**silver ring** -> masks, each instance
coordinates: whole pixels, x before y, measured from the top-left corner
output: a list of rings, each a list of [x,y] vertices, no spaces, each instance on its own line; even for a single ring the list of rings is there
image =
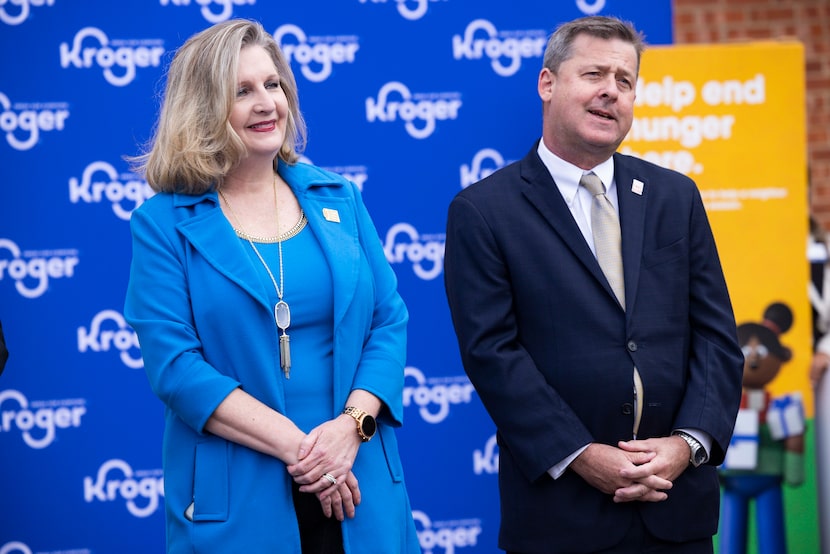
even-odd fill
[[[324,473],[321,477],[327,480],[332,484],[330,485],[334,485],[338,484],[336,478],[329,473]]]

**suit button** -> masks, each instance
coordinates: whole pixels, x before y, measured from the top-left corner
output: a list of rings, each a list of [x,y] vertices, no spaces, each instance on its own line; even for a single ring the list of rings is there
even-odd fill
[[[622,406],[622,414],[627,415],[629,415],[633,413],[633,405],[630,403],[624,403]]]
[[[628,341],[627,345],[627,349],[631,352],[633,352],[637,351],[637,344],[636,342],[632,340],[633,341]]]

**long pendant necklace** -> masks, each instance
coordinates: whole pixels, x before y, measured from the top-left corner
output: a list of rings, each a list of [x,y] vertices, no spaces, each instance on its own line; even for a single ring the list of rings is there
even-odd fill
[[[276,242],[278,243],[280,283],[278,284],[270,268],[256,247],[251,235],[245,232],[240,221],[221,189],[218,189],[219,194],[226,204],[238,227],[237,234],[246,239],[265,268],[272,282],[278,297],[278,301],[274,308],[274,316],[277,327],[282,333],[279,338],[280,364],[286,379],[290,379],[291,360],[290,351],[290,338],[286,331],[290,324],[290,306],[283,300],[284,286],[283,253],[282,248],[283,235],[277,235]],[[302,228],[307,220],[301,210],[301,217],[299,222],[288,234],[288,239],[298,233]],[[279,234],[279,211],[277,203],[276,184],[276,175],[274,175],[274,202],[276,213],[277,230]]]

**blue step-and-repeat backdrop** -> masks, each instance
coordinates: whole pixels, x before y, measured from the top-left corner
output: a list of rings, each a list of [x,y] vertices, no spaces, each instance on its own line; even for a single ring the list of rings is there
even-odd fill
[[[162,405],[148,388],[136,336],[123,319],[122,309],[130,259],[129,215],[153,192],[123,161],[149,139],[163,87],[164,71],[173,51],[193,32],[231,17],[256,18],[272,31],[292,63],[309,128],[308,161],[351,177],[361,188],[411,314],[404,398],[406,423],[398,435],[423,552],[495,553],[498,529],[497,450],[493,426],[462,369],[444,295],[442,277],[446,207],[457,191],[526,153],[540,134],[541,114],[536,82],[546,39],[558,23],[586,14],[613,14],[634,21],[652,45],[672,43],[671,0],[474,0],[311,0],[288,2],[261,0],[0,0],[0,316],[11,355],[0,381],[0,554],[163,553]]]

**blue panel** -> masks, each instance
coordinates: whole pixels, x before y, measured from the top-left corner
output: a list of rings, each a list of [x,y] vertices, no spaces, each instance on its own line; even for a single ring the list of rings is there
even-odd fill
[[[0,263],[0,315],[11,354],[0,387],[0,551],[11,553],[49,552],[146,553],[164,551],[163,482],[161,468],[162,405],[147,386],[135,335],[123,320],[122,309],[130,259],[129,216],[152,193],[123,158],[137,153],[152,131],[167,62],[186,37],[210,24],[234,16],[260,19],[290,54],[310,132],[306,158],[319,165],[345,174],[361,186],[411,314],[405,397],[405,424],[398,437],[422,546],[426,552],[494,552],[498,533],[497,459],[493,426],[461,367],[441,281],[447,203],[461,188],[526,153],[540,134],[541,114],[535,87],[545,40],[558,23],[588,13],[614,14],[635,22],[652,45],[672,42],[671,1],[429,0],[308,0],[301,2],[162,0],[84,1],[18,0],[0,3]]]

